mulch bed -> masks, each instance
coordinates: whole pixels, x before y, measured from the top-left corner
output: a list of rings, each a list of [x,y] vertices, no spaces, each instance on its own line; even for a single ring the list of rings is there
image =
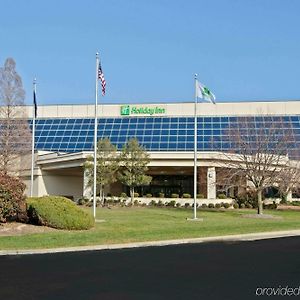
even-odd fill
[[[51,228],[43,226],[37,226],[28,224],[13,222],[7,222],[9,223],[4,223],[0,224],[0,236],[17,236],[21,235],[37,233],[41,233],[53,231],[56,231],[56,229]]]

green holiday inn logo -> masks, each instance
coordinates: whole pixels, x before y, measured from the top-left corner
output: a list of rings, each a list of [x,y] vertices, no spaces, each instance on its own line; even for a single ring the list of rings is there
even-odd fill
[[[130,106],[128,105],[124,106],[121,106],[121,115],[130,115]]]
[[[151,115],[164,114],[166,113],[166,109],[162,107],[158,106],[153,107],[143,106],[135,106],[125,105],[120,107],[120,112],[121,116],[136,115],[141,115],[139,114],[146,115]]]

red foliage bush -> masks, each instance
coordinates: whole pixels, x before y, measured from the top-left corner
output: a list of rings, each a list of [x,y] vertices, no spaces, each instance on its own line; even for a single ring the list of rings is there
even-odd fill
[[[26,198],[24,194],[25,189],[25,185],[19,178],[13,177],[3,173],[0,173],[0,222],[5,222],[9,220],[27,221],[26,204]]]

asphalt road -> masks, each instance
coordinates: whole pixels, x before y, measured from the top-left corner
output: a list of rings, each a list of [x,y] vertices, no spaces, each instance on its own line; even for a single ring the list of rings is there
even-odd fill
[[[300,237],[246,242],[222,243],[212,243],[132,249],[87,252],[15,256],[0,256],[0,299],[118,299],[156,299],[251,299],[266,298],[255,294],[262,292],[258,288],[268,287],[281,288],[288,286],[293,288],[300,287]],[[269,298],[286,298],[282,296],[265,296]]]

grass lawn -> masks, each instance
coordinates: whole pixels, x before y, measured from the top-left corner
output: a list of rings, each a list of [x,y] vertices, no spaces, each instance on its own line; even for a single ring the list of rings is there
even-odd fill
[[[61,230],[39,234],[33,234],[18,236],[0,237],[0,250],[9,249],[52,248],[57,247],[120,243],[189,238],[215,236],[244,233],[296,229],[300,229],[300,211],[281,211],[265,210],[265,214],[271,214],[275,216],[281,216],[283,219],[260,219],[244,218],[240,216],[243,214],[256,213],[256,210],[242,210],[206,211],[198,210],[198,216],[203,218],[204,222],[190,222],[186,221],[186,217],[193,217],[193,209],[157,208],[138,207],[126,208],[113,207],[112,209],[102,208],[97,208],[97,219],[105,219],[104,223],[96,223],[95,228],[85,231],[65,231]],[[83,208],[85,209],[91,213],[91,208]]]

